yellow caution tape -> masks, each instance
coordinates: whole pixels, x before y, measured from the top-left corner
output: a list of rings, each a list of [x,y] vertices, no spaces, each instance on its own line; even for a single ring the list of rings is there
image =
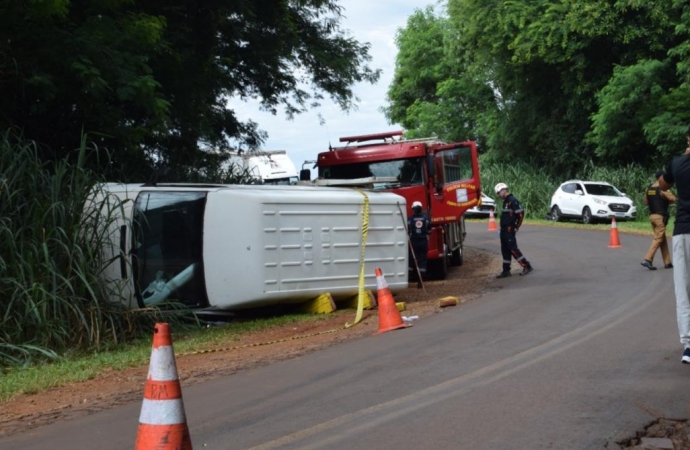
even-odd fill
[[[355,320],[352,324],[346,323],[344,328],[348,328],[354,326],[362,320],[366,292],[365,292],[364,272],[365,266],[365,253],[368,234],[369,218],[369,198],[364,191],[358,190],[359,193],[363,195],[364,199],[362,213],[362,242],[360,260],[359,285],[358,288],[358,302]]]

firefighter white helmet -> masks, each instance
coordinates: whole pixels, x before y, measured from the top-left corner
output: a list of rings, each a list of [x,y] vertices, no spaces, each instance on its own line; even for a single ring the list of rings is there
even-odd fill
[[[495,187],[495,193],[498,194],[499,194],[501,190],[506,189],[508,189],[508,186],[504,183],[498,183]]]
[[[422,208],[422,203],[419,201],[414,201],[412,204],[412,209],[417,208],[417,207]]]

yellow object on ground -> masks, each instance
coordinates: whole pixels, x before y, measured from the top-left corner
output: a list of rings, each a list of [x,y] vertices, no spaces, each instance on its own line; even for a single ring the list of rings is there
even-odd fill
[[[327,313],[325,314],[334,312],[337,308],[333,298],[330,293],[324,293],[314,299],[305,302],[300,309],[302,312],[309,313],[316,313],[318,314]]]
[[[398,311],[405,311],[406,309],[406,303],[404,302],[396,302],[395,304],[397,308]]]
[[[438,305],[439,307],[444,308],[442,307],[456,306],[459,304],[459,300],[457,297],[449,296],[440,299]]]
[[[375,308],[377,305],[375,297],[372,291],[364,291],[363,302],[363,310],[369,310]],[[354,309],[358,308],[359,298],[359,293],[343,301],[339,301],[338,303],[341,308],[349,309],[354,308]]]

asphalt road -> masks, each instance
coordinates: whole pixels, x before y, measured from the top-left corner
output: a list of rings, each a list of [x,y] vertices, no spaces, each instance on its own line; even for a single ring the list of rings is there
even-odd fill
[[[680,364],[682,349],[678,341],[671,270],[648,271],[639,265],[651,238],[621,235],[621,249],[609,249],[609,232],[524,226],[518,236],[518,244],[536,269],[531,275],[493,281],[492,290],[479,299],[416,322],[413,327],[338,345],[298,358],[188,387],[182,395],[195,449],[512,449],[611,449],[659,416],[681,419],[690,416],[690,366]],[[72,421],[57,423],[0,440],[0,449],[133,449],[141,404],[137,402]],[[469,245],[499,252],[497,234],[486,232],[486,222],[469,223]]]

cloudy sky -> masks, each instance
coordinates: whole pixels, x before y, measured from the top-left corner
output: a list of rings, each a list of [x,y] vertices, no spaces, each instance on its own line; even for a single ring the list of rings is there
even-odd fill
[[[344,113],[329,99],[324,99],[320,108],[297,116],[290,122],[281,111],[276,116],[259,110],[257,104],[238,101],[232,101],[230,107],[234,109],[241,120],[252,119],[270,135],[262,148],[266,150],[286,150],[299,171],[304,160],[314,160],[319,152],[326,151],[330,142],[337,146],[339,137],[355,135],[369,134],[401,129],[399,125],[389,125],[379,109],[386,104],[385,100],[388,87],[393,77],[396,53],[395,36],[397,29],[406,26],[407,18],[417,9],[424,9],[427,5],[435,4],[436,0],[342,0],[338,3],[344,7],[345,18],[342,22],[342,28],[349,31],[360,42],[369,42],[371,46],[370,53],[372,57],[371,66],[382,70],[381,78],[375,86],[367,83],[355,85],[354,92],[360,99],[357,110],[352,111],[348,114]],[[319,112],[326,124],[320,125],[318,116]]]

